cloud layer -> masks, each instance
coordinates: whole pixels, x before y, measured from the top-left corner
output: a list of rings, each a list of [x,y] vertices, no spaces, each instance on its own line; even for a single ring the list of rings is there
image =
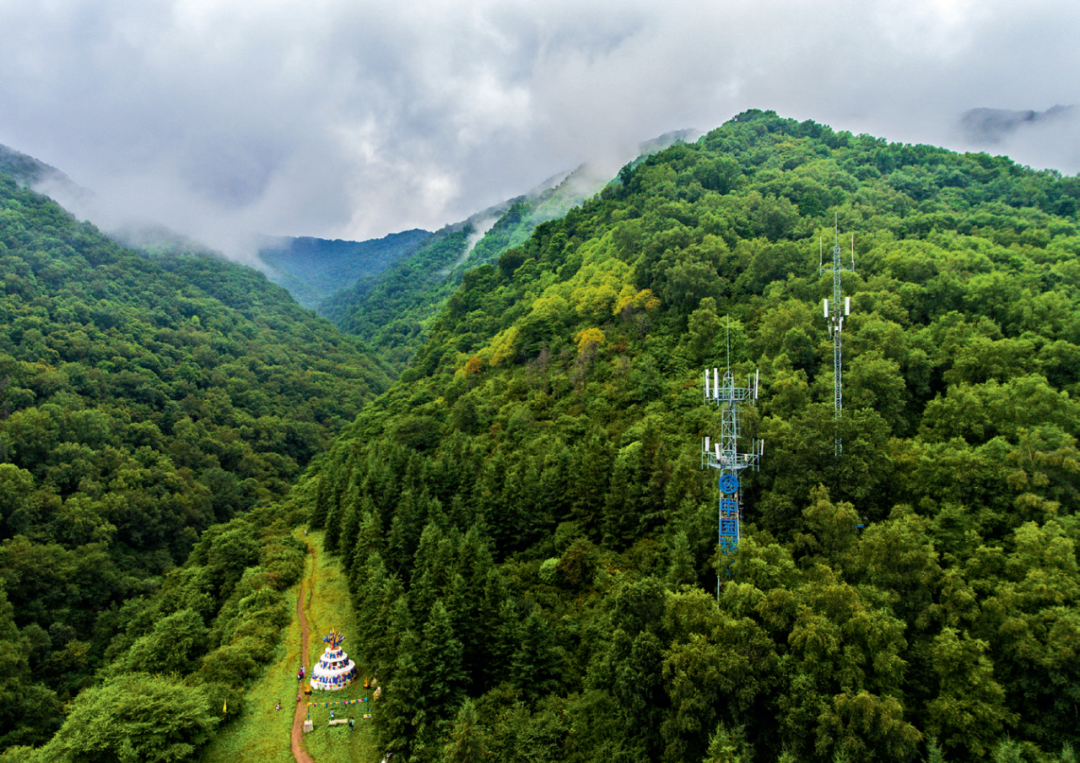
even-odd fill
[[[156,220],[238,254],[249,232],[367,239],[411,227],[435,228],[523,191],[551,175],[586,160],[619,167],[643,140],[676,128],[712,129],[745,108],[760,108],[898,140],[980,149],[960,127],[961,114],[976,107],[1044,110],[1056,104],[1079,104],[1080,6],[1059,0],[1007,3],[1002,0],[839,0],[830,7],[805,0],[573,0],[435,0],[393,3],[347,0],[0,0],[0,141],[59,167],[98,195],[100,206],[91,213],[107,225],[125,216]],[[1072,174],[1080,170],[1080,117],[1024,126],[988,149]]]

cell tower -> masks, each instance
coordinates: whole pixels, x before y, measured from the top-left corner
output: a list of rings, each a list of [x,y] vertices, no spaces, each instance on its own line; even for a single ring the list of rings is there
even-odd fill
[[[745,387],[737,387],[730,366],[730,337],[728,343],[728,365],[722,379],[717,368],[704,370],[704,398],[706,403],[722,406],[722,428],[719,440],[711,443],[709,436],[703,439],[702,468],[708,467],[719,471],[718,544],[724,556],[734,556],[741,536],[740,519],[740,472],[752,466],[756,471],[763,453],[763,440],[752,440],[750,453],[740,453],[738,446],[741,431],[740,404],[744,402],[752,403],[757,400],[760,375],[758,371],[749,376]],[[717,597],[719,597],[720,577],[718,573],[717,580]]]
[[[824,301],[824,316],[828,321],[830,335],[833,339],[834,357],[834,417],[837,421],[835,440],[835,454],[838,458],[842,452],[842,441],[838,424],[842,413],[843,398],[842,391],[842,333],[845,317],[850,316],[850,297],[843,297],[841,277],[843,271],[855,272],[853,239],[852,233],[851,264],[846,267],[842,262],[842,251],[839,244],[837,224],[834,217],[834,240],[832,266],[824,264],[823,255],[823,243],[819,237],[819,274],[831,269],[833,277],[833,295],[831,305],[828,297]]]

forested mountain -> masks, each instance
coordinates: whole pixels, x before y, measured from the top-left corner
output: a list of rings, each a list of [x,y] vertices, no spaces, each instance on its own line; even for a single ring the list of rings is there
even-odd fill
[[[365,279],[325,300],[318,310],[345,332],[357,336],[380,350],[399,372],[405,368],[427,336],[427,330],[437,317],[445,303],[459,286],[464,273],[492,261],[508,248],[522,245],[538,224],[561,216],[600,189],[603,185],[584,167],[569,174],[553,187],[513,199],[501,206],[478,213],[465,222],[449,226],[428,238],[409,256],[400,260],[374,279]]]
[[[736,761],[1070,760],[1080,726],[1080,577],[1077,566],[1080,408],[1080,237],[1077,216],[1080,180],[1017,166],[1009,159],[897,144],[749,111],[703,137],[627,167],[603,193],[464,277],[407,371],[310,468],[294,493],[348,567],[361,623],[352,654],[387,680],[375,721],[382,748],[410,761]],[[729,340],[735,373],[761,368],[761,401],[745,411],[744,429],[767,442],[761,472],[744,476],[745,536],[734,558],[718,557],[716,476],[700,469],[700,439],[719,434],[719,410],[702,403],[701,368],[722,365]],[[835,214],[840,232],[854,234],[856,273],[843,279],[853,307],[845,328],[845,414],[834,421],[831,341],[820,309],[833,281],[819,270],[819,236],[832,237]]]
[[[749,111],[700,139],[630,164],[600,195],[523,235],[512,210],[489,231],[489,263],[414,291],[406,275],[379,288],[413,319],[365,333],[398,349],[388,370],[256,274],[209,257],[142,257],[110,243],[41,197],[0,178],[0,381],[0,746],[43,743],[68,718],[44,748],[10,748],[5,761],[192,760],[216,728],[244,709],[244,688],[273,656],[305,551],[290,529],[307,518],[347,568],[363,633],[350,634],[350,654],[386,682],[373,717],[381,749],[408,761],[1068,761],[1080,739],[1080,573],[1077,569],[1080,395],[1080,181],[997,158],[887,142]],[[761,400],[744,410],[745,432],[767,441],[761,472],[744,475],[744,539],[732,559],[716,554],[717,476],[700,469],[700,438],[718,435],[720,412],[702,402],[701,368],[722,365],[729,345],[735,373],[761,368]],[[831,343],[820,308],[833,283],[819,271],[819,237],[832,238],[833,222],[855,237],[856,273],[843,277],[853,308],[845,326],[845,415],[834,421]],[[458,263],[470,231],[442,235],[412,276]],[[349,426],[341,427],[416,350],[411,366]]]
[[[269,239],[259,249],[258,256],[270,269],[269,278],[289,291],[300,304],[310,309],[317,309],[322,302],[336,293],[350,288],[360,279],[372,279],[396,262],[411,255],[432,234],[419,228],[361,242],[323,239],[308,237],[284,237]]]
[[[33,157],[0,144],[0,172],[15,180],[18,185],[34,188],[47,187],[51,190],[60,192],[67,197],[82,202],[93,196],[88,190],[79,186],[60,170]]]
[[[0,171],[22,185],[32,185],[53,178],[59,179],[64,182],[71,183],[70,179],[57,169],[35,158],[17,151],[6,146],[0,145]]]
[[[63,719],[59,705],[87,684],[97,669],[128,645],[122,634],[141,597],[153,595],[167,570],[184,561],[206,528],[282,498],[307,462],[390,381],[385,367],[355,342],[303,308],[258,272],[211,257],[145,257],[120,247],[48,200],[0,173],[0,474],[0,747],[46,740]],[[226,564],[250,565],[243,547]],[[204,580],[212,595],[218,582]]]
[[[610,180],[588,163],[570,172],[551,178],[535,190],[497,206],[477,213],[464,222],[448,226],[423,242],[415,251],[373,279],[364,279],[326,299],[319,307],[319,312],[346,332],[357,336],[386,352],[397,370],[403,370],[427,337],[427,331],[460,283],[464,273],[493,261],[509,248],[521,246],[541,223],[564,216],[571,209],[600,191]],[[663,134],[640,145],[640,154],[630,166],[690,136],[690,129]]]

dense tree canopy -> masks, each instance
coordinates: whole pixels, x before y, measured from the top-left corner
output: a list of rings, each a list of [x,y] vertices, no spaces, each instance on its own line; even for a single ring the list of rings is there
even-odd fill
[[[398,260],[408,257],[432,234],[418,229],[388,235],[380,239],[359,242],[302,237],[270,239],[264,242],[258,253],[259,258],[269,269],[268,278],[286,289],[304,308],[317,309],[322,302],[339,291],[348,290],[358,281],[373,279]]]
[[[77,692],[103,663],[114,637],[127,626],[125,602],[155,592],[163,572],[182,562],[206,528],[283,497],[303,467],[362,406],[389,383],[384,365],[252,270],[212,257],[147,258],[117,246],[49,201],[0,174],[0,471],[0,623],[11,623],[26,654],[1,668],[0,684],[29,692],[29,706],[51,706]],[[0,744],[39,739],[33,732],[17,733],[5,725]],[[174,668],[185,669],[201,647],[197,637]],[[193,624],[186,620],[172,623],[180,631]]]
[[[395,369],[417,348],[413,364],[318,456],[330,433],[384,381],[378,366],[265,284],[208,258],[143,259],[106,243],[40,198],[5,184],[0,223],[4,319],[0,483],[0,716],[8,759],[182,759],[198,754],[225,699],[239,706],[288,619],[283,592],[300,578],[304,549],[289,528],[306,518],[346,568],[361,629],[350,653],[385,680],[373,720],[381,749],[408,761],[1032,761],[1072,760],[1080,711],[1079,451],[1080,337],[1080,181],[990,157],[887,142],[749,111],[700,139],[629,164],[599,196],[519,240],[507,232],[493,261],[468,271],[435,319],[438,291],[391,267],[383,286],[415,314],[372,316],[369,328]],[[734,557],[717,553],[715,476],[701,469],[699,438],[719,433],[720,410],[703,402],[700,370],[727,364],[739,376],[761,369],[762,398],[744,409],[744,430],[767,442],[760,472],[744,474],[744,537]],[[833,282],[819,267],[819,240],[831,244],[834,226],[854,234],[855,273],[844,277],[853,310],[845,325],[845,414],[834,418],[832,345],[820,307]],[[129,700],[136,693],[172,714],[159,725]],[[461,256],[447,235],[427,265]],[[85,685],[60,732],[60,700]],[[19,724],[25,706],[50,722]]]
[[[1076,666],[1080,581],[1077,574],[1080,357],[1079,180],[1017,166],[1008,159],[896,144],[749,111],[691,145],[679,145],[627,168],[605,192],[464,277],[410,368],[387,394],[369,406],[302,481],[315,527],[324,526],[349,568],[362,623],[361,656],[389,678],[383,711],[376,720],[383,745],[411,760],[459,760],[480,750],[498,760],[796,760],[1045,759],[1077,741],[1080,681]],[[724,365],[728,345],[737,375],[761,368],[762,400],[745,411],[745,427],[767,442],[761,472],[746,476],[744,541],[733,561],[716,556],[716,477],[700,470],[698,439],[719,432],[719,411],[702,403],[701,368]],[[820,313],[832,277],[819,271],[819,236],[832,244],[834,216],[842,233],[854,232],[856,273],[844,278],[853,309],[845,328],[845,411],[834,420],[831,341]],[[722,578],[719,607],[710,592]]]
[[[379,348],[380,355],[398,372],[403,370],[426,339],[428,331],[445,303],[460,285],[464,272],[492,262],[508,249],[522,245],[540,223],[560,217],[600,187],[580,168],[552,188],[519,197],[507,203],[509,208],[492,209],[474,216],[462,224],[447,227],[419,243],[415,250],[378,274],[363,279],[324,300],[318,310],[344,331]]]
[[[42,669],[68,669],[56,652],[48,654],[50,639],[56,639],[56,627],[46,632],[33,623],[19,631],[0,590],[0,644],[4,647],[0,678],[0,715],[6,732],[0,741],[7,750],[2,759],[27,763],[63,761],[194,760],[216,726],[245,712],[245,688],[276,654],[281,630],[291,619],[285,593],[302,575],[306,545],[292,535],[294,521],[284,521],[280,505],[267,505],[206,530],[184,565],[166,574],[154,594],[126,601],[120,608],[101,614],[95,633],[112,634],[94,684],[80,693],[66,708],[66,719],[55,693],[40,683]]]

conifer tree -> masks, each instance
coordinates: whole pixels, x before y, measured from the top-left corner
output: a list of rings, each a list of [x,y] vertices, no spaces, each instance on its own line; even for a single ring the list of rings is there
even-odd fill
[[[424,627],[423,635],[424,639],[421,661],[425,684],[423,706],[431,722],[448,720],[456,711],[464,692],[464,673],[462,667],[462,645],[454,634],[450,618],[441,600],[432,605],[430,617]]]
[[[358,590],[361,584],[359,577],[361,571],[371,553],[381,553],[381,536],[377,522],[377,515],[374,509],[374,505],[370,497],[366,495],[362,500],[356,536],[348,557],[348,567],[350,578],[350,584],[353,591]]]
[[[671,588],[676,588],[680,585],[693,583],[697,578],[696,570],[687,535],[684,531],[679,531],[674,536],[671,543],[670,560],[666,580],[666,584]]]
[[[358,479],[352,479],[345,495],[340,537],[337,543],[347,572],[358,534],[361,518],[362,498]]]
[[[511,662],[511,673],[515,684],[529,702],[534,702],[539,698],[559,688],[559,663],[548,627],[537,609],[533,609],[522,625],[518,645]]]
[[[381,747],[385,750],[408,758],[420,727],[425,721],[423,706],[425,702],[425,679],[422,662],[422,649],[420,640],[410,628],[403,632],[399,643],[395,645],[396,658],[388,678],[384,679],[385,690],[379,702],[379,708],[375,716],[375,724]]]
[[[723,724],[720,724],[711,738],[707,754],[704,763],[750,763],[753,757],[752,750],[748,748],[742,728],[733,731]]]
[[[466,699],[459,709],[444,749],[444,763],[472,763],[486,759],[488,755],[487,745],[484,732],[479,722],[475,705],[472,699]]]
[[[331,503],[329,511],[326,517],[325,525],[324,546],[325,550],[331,553],[335,553],[338,549],[338,542],[340,538],[342,521],[342,507],[340,502],[335,501]]]
[[[423,530],[413,566],[413,580],[409,595],[414,618],[418,621],[426,619],[434,602],[448,594],[452,576],[454,551],[452,540],[445,536],[442,528],[433,518]]]
[[[325,525],[326,519],[330,509],[331,494],[330,481],[330,476],[328,471],[323,471],[318,478],[315,501],[309,520],[311,529],[322,529]]]

